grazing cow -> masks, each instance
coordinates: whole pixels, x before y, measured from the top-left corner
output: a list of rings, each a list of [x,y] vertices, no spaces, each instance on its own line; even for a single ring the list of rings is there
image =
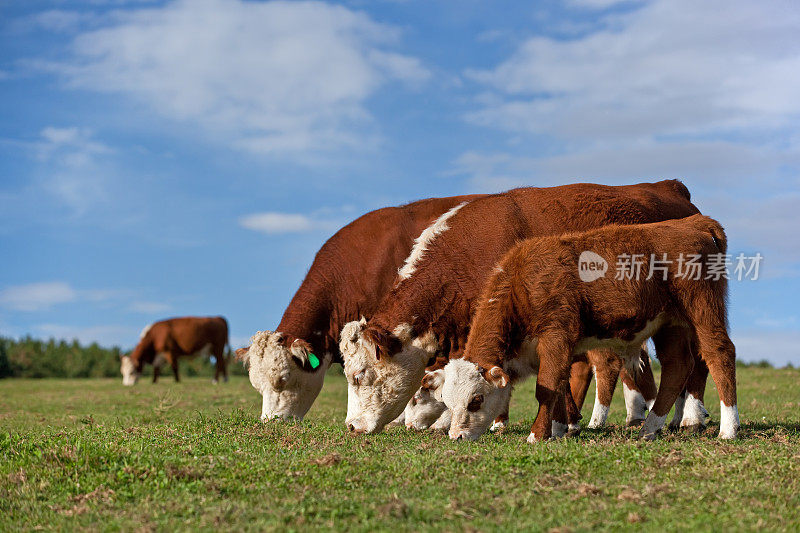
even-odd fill
[[[322,388],[325,372],[332,363],[342,363],[338,347],[339,334],[344,324],[363,316],[370,316],[383,297],[391,288],[398,270],[411,249],[415,238],[440,215],[483,195],[470,195],[445,198],[426,199],[401,206],[378,209],[362,216],[338,231],[319,250],[305,278],[286,310],[276,330],[259,332],[252,337],[250,348],[237,350],[237,357],[248,365],[250,382],[263,396],[261,419],[303,419]]]
[[[157,382],[161,367],[166,363],[172,367],[176,382],[179,381],[178,361],[180,357],[208,356],[213,355],[216,361],[214,384],[222,376],[227,381],[226,357],[224,353],[228,340],[228,325],[226,319],[221,317],[188,317],[174,318],[153,323],[142,331],[139,342],[130,355],[121,357],[121,370],[124,385],[131,386],[136,383],[142,372],[144,364],[152,364],[154,368],[153,373],[153,383]]]
[[[583,404],[587,387],[594,372],[595,378],[596,398],[588,428],[599,428],[605,424],[617,379],[622,375],[627,414],[626,422],[628,426],[635,426],[643,423],[647,410],[651,407],[656,395],[655,385],[639,394],[634,393],[635,384],[629,382],[629,375],[621,370],[622,362],[613,352],[605,350],[594,350],[575,356],[582,364],[573,363],[571,368],[570,389],[575,396],[574,400],[578,409]],[[440,364],[435,367],[427,367],[420,388],[414,394],[405,409],[402,417],[406,427],[420,430],[430,428],[448,431],[452,415],[442,399],[442,387],[444,383],[444,364]],[[643,349],[640,355],[642,365],[649,365],[649,354]],[[506,411],[496,418],[490,430],[497,430],[498,418],[507,420],[508,413]],[[587,356],[593,359],[591,363],[587,360]],[[562,433],[564,428],[557,428]]]
[[[377,432],[400,414],[419,386],[427,362],[437,350],[457,358],[463,351],[473,314],[481,291],[493,268],[508,250],[521,240],[531,237],[597,228],[612,223],[636,224],[683,217],[698,213],[685,186],[676,179],[658,182],[615,187],[591,184],[577,184],[546,188],[522,188],[476,200],[441,217],[421,236],[401,271],[399,280],[368,321],[348,323],[342,331],[340,349],[345,361],[345,373],[348,380],[348,427],[355,432]],[[566,407],[576,412],[569,396]]]
[[[553,407],[567,386],[572,355],[595,349],[609,349],[621,355],[628,365],[638,364],[641,344],[652,336],[662,368],[662,379],[656,400],[642,427],[640,436],[652,440],[663,426],[668,412],[685,386],[694,361],[684,342],[688,337],[706,363],[718,388],[721,402],[720,438],[734,439],[739,426],[735,374],[735,348],[727,333],[727,280],[715,266],[726,252],[726,236],[718,222],[699,214],[683,219],[642,225],[612,226],[581,233],[530,239],[514,247],[497,266],[480,299],[463,359],[451,360],[445,368],[442,398],[452,412],[451,439],[476,440],[488,427],[510,393],[510,385],[536,373],[536,397],[540,407],[527,442],[533,443],[550,437]],[[578,269],[587,253],[596,262],[619,265],[622,258],[632,259],[632,268],[587,280]],[[651,260],[640,267],[633,266],[636,257]],[[696,265],[688,271],[687,258]]]

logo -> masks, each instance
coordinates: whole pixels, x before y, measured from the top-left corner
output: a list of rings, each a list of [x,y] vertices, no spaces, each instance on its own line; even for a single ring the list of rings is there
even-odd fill
[[[594,252],[590,251],[585,251],[580,254],[578,261],[578,267],[580,279],[584,282],[592,282],[600,278],[604,277],[608,269],[608,264],[601,256]]]

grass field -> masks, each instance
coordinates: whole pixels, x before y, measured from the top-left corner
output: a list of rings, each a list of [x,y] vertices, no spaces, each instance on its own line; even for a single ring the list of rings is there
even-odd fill
[[[340,374],[329,374],[323,392],[303,424],[257,423],[261,400],[244,377],[216,387],[198,377],[177,385],[169,379],[124,390],[120,380],[0,380],[0,529],[161,529],[304,530],[309,528],[363,530],[590,530],[796,530],[800,529],[800,369],[739,368],[739,392],[743,429],[734,443],[716,440],[716,422],[702,435],[670,434],[653,443],[639,442],[634,431],[623,428],[624,408],[618,390],[607,430],[584,430],[578,438],[529,446],[524,442],[535,412],[532,381],[515,390],[511,426],[503,435],[484,436],[477,443],[451,442],[445,435],[394,428],[378,436],[350,436],[345,430],[346,383]],[[714,422],[719,421],[716,391],[710,385],[706,397]],[[591,410],[591,399],[583,410],[585,423]]]

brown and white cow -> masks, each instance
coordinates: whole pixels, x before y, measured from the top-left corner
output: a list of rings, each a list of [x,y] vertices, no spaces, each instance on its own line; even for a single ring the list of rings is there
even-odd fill
[[[228,324],[224,317],[186,317],[174,318],[156,322],[144,328],[137,345],[130,354],[121,357],[121,370],[124,385],[131,386],[136,383],[145,364],[153,364],[153,384],[157,381],[161,367],[165,364],[169,364],[173,371],[175,380],[179,381],[178,359],[182,357],[207,356],[213,355],[216,361],[214,384],[222,376],[226,382],[228,378],[226,366],[225,348],[228,343]]]
[[[661,384],[653,407],[643,425],[640,436],[652,440],[662,428],[668,412],[685,385],[695,360],[684,344],[688,338],[706,363],[718,388],[721,402],[720,438],[734,439],[739,427],[735,372],[735,349],[727,330],[727,279],[714,265],[719,266],[727,247],[724,230],[715,220],[698,214],[684,219],[641,225],[611,226],[587,232],[526,240],[513,248],[496,267],[480,299],[463,359],[448,362],[441,396],[452,413],[450,438],[476,440],[487,428],[509,394],[511,384],[536,374],[536,397],[540,407],[527,442],[533,443],[551,437],[552,410],[567,385],[572,355],[595,349],[609,349],[622,356],[627,364],[638,363],[641,344],[652,336],[662,368]],[[620,264],[620,258],[648,258],[642,266],[585,278],[579,272],[579,262],[589,260],[608,265]]]
[[[302,419],[310,408],[322,388],[325,373],[331,364],[342,362],[339,350],[339,334],[345,323],[371,314],[392,286],[398,271],[409,254],[415,238],[440,215],[482,196],[481,194],[421,200],[397,207],[387,207],[367,213],[336,232],[319,250],[304,280],[287,308],[275,331],[262,331],[253,336],[249,349],[237,350],[237,355],[248,367],[251,384],[263,395],[261,419]]]
[[[606,350],[593,350],[585,354],[578,354],[575,358],[582,364],[576,364],[574,359],[571,368],[570,387],[576,406],[580,409],[585,399],[586,390],[594,373],[596,396],[592,414],[587,428],[601,428],[606,421],[617,380],[622,376],[627,415],[625,423],[629,426],[637,426],[644,422],[647,411],[651,408],[656,396],[655,384],[644,379],[646,388],[640,394],[636,393],[642,384],[632,383],[627,372],[622,372],[622,361],[613,352]],[[429,428],[433,429],[450,430],[451,414],[442,398],[442,389],[444,382],[444,363],[426,368],[420,388],[412,397],[405,409],[402,417],[406,427],[420,430]],[[494,419],[490,432],[499,429],[500,420],[508,420],[507,410]],[[640,366],[649,365],[649,353],[643,349],[640,354]],[[565,432],[564,428],[557,428],[561,433]],[[588,361],[587,356],[594,360]]]
[[[437,350],[458,357],[463,351],[480,292],[497,262],[519,241],[531,237],[590,229],[614,223],[636,224],[679,218],[698,213],[685,186],[676,179],[658,182],[623,186],[577,184],[546,188],[522,188],[478,199],[440,218],[423,234],[400,272],[399,281],[386,296],[369,321],[351,322],[343,328],[340,345],[348,384],[348,428],[358,432],[377,432],[401,413],[419,386],[427,362]]]

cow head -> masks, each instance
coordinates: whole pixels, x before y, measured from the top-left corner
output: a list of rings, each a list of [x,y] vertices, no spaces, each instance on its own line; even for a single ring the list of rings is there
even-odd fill
[[[348,384],[348,408],[346,424],[352,431],[362,433],[376,433],[381,431],[385,425],[400,415],[418,387],[426,365],[436,350],[436,341],[432,333],[417,338],[413,337],[411,327],[405,323],[397,326],[393,332],[368,327],[365,319],[358,322],[351,322],[345,325],[341,333],[340,349],[344,362],[344,369]]]
[[[449,434],[451,439],[477,440],[488,428],[494,419],[501,413],[508,401],[511,389],[508,375],[498,365],[486,370],[464,359],[450,360],[444,370],[445,380],[442,390],[442,398],[452,414],[452,418]]]
[[[405,409],[405,423],[408,428],[421,429],[427,429],[433,425],[441,416],[445,412],[447,408],[442,399],[441,393],[444,382],[444,369],[440,369],[429,372],[423,377],[421,387],[412,397]]]
[[[245,363],[248,369],[250,381],[254,388],[262,394],[262,405],[261,420],[278,419],[302,419],[308,411],[321,390],[326,372],[332,358],[328,355],[318,357],[313,353],[310,345],[305,341],[298,339],[287,345],[284,335],[280,332],[262,331],[255,334],[251,339],[251,346],[247,349],[237,350],[237,358]]]
[[[133,361],[131,357],[127,355],[122,355],[120,358],[121,365],[120,370],[123,377],[123,386],[131,386],[135,385],[141,375],[141,368],[137,368],[137,366]]]

